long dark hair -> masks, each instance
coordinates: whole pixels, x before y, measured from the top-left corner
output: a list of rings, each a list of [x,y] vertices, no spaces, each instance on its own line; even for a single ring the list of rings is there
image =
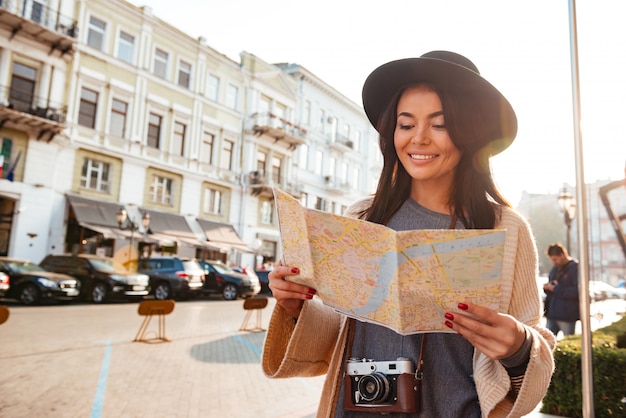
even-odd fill
[[[498,205],[510,207],[510,203],[504,198],[497,188],[492,178],[488,152],[488,148],[484,146],[485,142],[481,136],[484,132],[481,115],[483,111],[479,103],[470,103],[457,94],[425,84],[439,95],[442,105],[446,126],[452,140],[461,153],[461,158],[455,170],[453,188],[448,205],[455,209],[453,215],[469,229],[493,229],[500,213]],[[371,207],[363,211],[362,218],[381,224],[387,224],[389,220],[409,197],[412,179],[400,162],[394,146],[394,134],[397,122],[397,105],[404,90],[400,90],[394,97],[382,114],[378,124],[379,146],[383,156],[383,166],[376,192]]]

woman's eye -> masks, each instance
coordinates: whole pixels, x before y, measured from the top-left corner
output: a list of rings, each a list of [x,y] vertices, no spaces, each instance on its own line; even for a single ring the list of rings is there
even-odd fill
[[[404,130],[409,130],[413,127],[412,125],[400,124],[399,125],[399,129]]]
[[[436,124],[432,126],[434,127],[432,128],[439,129],[444,129],[444,130],[446,129],[446,125],[442,124],[441,125],[437,124]]]

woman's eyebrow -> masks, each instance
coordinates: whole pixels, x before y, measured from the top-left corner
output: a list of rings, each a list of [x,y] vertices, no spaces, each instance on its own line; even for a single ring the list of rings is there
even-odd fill
[[[427,115],[427,118],[431,119],[438,116],[443,115],[443,110],[440,110]],[[396,116],[398,117],[402,116],[411,117],[413,118],[415,116],[411,113],[409,112],[401,112]]]

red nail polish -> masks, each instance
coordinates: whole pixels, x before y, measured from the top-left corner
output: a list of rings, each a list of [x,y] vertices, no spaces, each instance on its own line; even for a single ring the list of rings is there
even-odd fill
[[[291,270],[291,272],[295,274],[299,273],[299,269],[297,267],[293,267]]]
[[[310,299],[309,300],[313,298],[314,295],[312,294],[307,294],[306,297],[306,299]]]
[[[458,306],[459,309],[463,310],[467,310],[469,308],[467,304],[463,303],[459,303]]]
[[[317,294],[316,293],[316,289],[310,288],[309,287],[308,294],[313,295]]]
[[[445,325],[450,328],[453,328],[453,326],[452,322],[448,321],[445,321]]]
[[[454,315],[450,313],[447,313],[444,315],[446,319],[450,320],[454,320]]]

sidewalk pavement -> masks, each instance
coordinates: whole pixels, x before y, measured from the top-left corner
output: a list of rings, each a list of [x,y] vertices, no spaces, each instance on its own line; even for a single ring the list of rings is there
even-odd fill
[[[137,316],[137,303],[86,304],[25,307],[10,303],[11,314],[9,320],[0,327],[0,416],[7,418],[32,417],[89,417],[93,418],[154,417],[314,418],[324,378],[267,379],[262,373],[260,361],[265,332],[240,331],[245,314],[242,301],[225,301],[214,299],[176,302],[175,310],[165,318],[165,334],[171,342],[133,342],[144,317]],[[275,301],[270,297],[268,307],[261,312],[261,326],[266,328]],[[154,317],[148,328],[148,337],[156,337],[158,322]],[[256,311],[249,320],[250,327],[256,326]],[[550,417],[536,412],[528,417]]]

